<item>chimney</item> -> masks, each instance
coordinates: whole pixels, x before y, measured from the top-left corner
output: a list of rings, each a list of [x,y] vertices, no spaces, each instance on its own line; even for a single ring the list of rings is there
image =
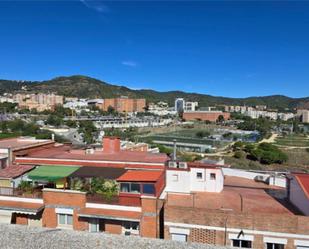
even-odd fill
[[[103,137],[103,151],[107,153],[115,153],[120,152],[120,138],[118,137]]]

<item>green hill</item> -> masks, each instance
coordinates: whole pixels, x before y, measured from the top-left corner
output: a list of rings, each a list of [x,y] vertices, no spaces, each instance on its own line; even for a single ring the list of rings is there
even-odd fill
[[[77,76],[63,77],[59,77],[49,80],[39,82],[23,81],[0,80],[0,94],[7,92],[15,92],[20,91],[25,85],[28,92],[54,92],[66,96],[70,96],[84,98],[107,98],[121,96],[127,96],[135,98],[146,98],[148,102],[155,101],[165,101],[172,105],[176,97],[182,97],[189,101],[198,101],[200,106],[227,105],[267,105],[268,107],[281,109],[288,108],[294,108],[303,105],[308,105],[309,101],[309,97],[303,98],[292,98],[280,95],[267,96],[263,97],[235,98],[228,98],[195,93],[190,93],[179,91],[160,92],[152,90],[135,90],[122,86],[114,85],[89,77],[75,75]]]

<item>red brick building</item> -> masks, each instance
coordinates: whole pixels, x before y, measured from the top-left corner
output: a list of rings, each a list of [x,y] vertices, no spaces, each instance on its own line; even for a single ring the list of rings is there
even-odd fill
[[[224,120],[228,120],[230,117],[230,113],[226,112],[216,111],[185,111],[183,114],[183,119],[187,121],[198,121],[196,120],[207,121],[215,122],[218,120],[219,116],[223,116]]]
[[[67,145],[54,144],[25,151],[20,155],[15,155],[14,164],[26,169],[26,176],[35,183],[36,189],[28,192],[18,188],[9,194],[0,187],[0,223],[10,223],[94,232],[102,232],[205,243],[217,245],[233,246],[238,248],[305,249],[309,248],[309,219],[298,205],[301,202],[294,202],[296,186],[289,185],[288,189],[271,186],[265,183],[239,177],[224,175],[222,169],[225,165],[209,164],[199,162],[187,163],[179,161],[170,161],[166,155],[148,153],[144,151],[121,151],[119,137],[108,137],[103,139],[103,148],[86,150],[74,149]],[[117,183],[117,194],[109,198],[97,192],[86,190],[79,186],[78,181],[87,181],[91,183],[95,177],[106,180],[108,184]],[[308,179],[306,174],[296,175],[290,179],[298,184],[304,195],[308,199]],[[6,170],[2,175],[13,178],[20,174],[20,170]]]

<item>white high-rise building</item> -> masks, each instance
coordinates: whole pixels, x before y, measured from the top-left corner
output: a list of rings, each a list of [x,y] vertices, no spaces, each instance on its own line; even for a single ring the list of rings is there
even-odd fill
[[[183,112],[185,109],[185,100],[182,98],[177,98],[175,101],[175,111],[178,112]]]

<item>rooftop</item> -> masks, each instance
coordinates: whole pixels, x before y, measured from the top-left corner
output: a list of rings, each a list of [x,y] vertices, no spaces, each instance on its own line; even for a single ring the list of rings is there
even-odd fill
[[[101,150],[97,150],[93,153],[86,154],[85,150],[77,149],[72,149],[68,146],[56,146],[52,148],[47,148],[44,150],[30,152],[27,156],[22,158],[34,158],[51,159],[49,158],[56,159],[67,159],[76,160],[99,161],[110,161],[133,162],[158,163],[165,163],[168,158],[166,154],[159,153],[157,154],[145,152],[133,151],[123,151],[112,153],[108,153]]]
[[[236,212],[240,212],[242,211],[248,213],[263,213],[286,214],[291,214],[296,213],[285,199],[286,194],[284,189],[267,185],[263,183],[238,177],[226,176],[225,181],[224,189],[221,193],[199,192],[188,194],[183,194],[169,193],[167,196],[167,200],[168,206],[176,206],[183,207],[200,208],[212,210],[216,210]]]
[[[149,171],[143,170],[145,171],[137,170],[130,170],[132,171],[128,171],[122,175],[117,179],[117,181],[121,181],[140,182],[156,182],[164,173],[164,171],[160,171],[148,170]]]
[[[105,248],[109,249],[128,248],[135,249],[146,248],[167,249],[171,248],[188,249],[227,249],[230,247],[222,247],[203,244],[191,243],[163,240],[142,238],[133,236],[113,235],[105,233],[97,233],[81,232],[69,230],[39,228],[17,225],[0,225],[0,235],[1,233],[0,247],[4,249],[39,249],[43,248],[56,249],[60,248],[65,249],[76,248],[77,244],[79,248],[88,249],[94,249]]]
[[[32,137],[18,137],[16,138],[0,139],[0,148],[11,148],[14,150],[24,149],[25,148],[37,146],[54,143],[54,141],[45,139],[36,139]]]
[[[0,170],[0,178],[5,178],[9,179],[18,177],[33,169],[35,167],[31,165],[12,165],[10,166],[9,166],[4,169]]]

